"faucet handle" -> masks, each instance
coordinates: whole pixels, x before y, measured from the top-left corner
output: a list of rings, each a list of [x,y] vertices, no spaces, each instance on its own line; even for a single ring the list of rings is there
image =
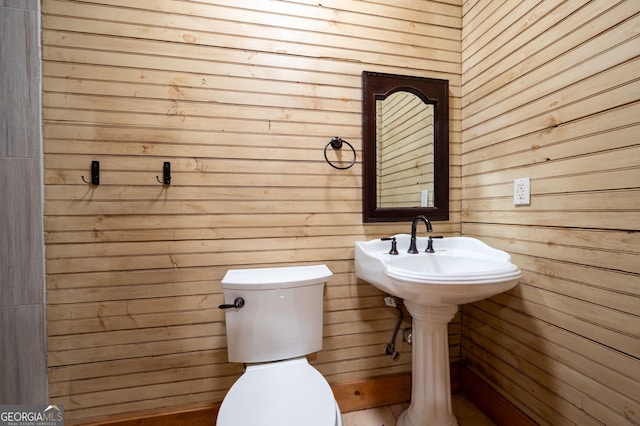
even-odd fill
[[[397,250],[397,244],[396,237],[384,237],[380,239],[383,241],[391,241],[391,248],[389,252],[389,254],[394,255],[398,255],[399,253]]]
[[[428,243],[427,247],[425,251],[427,253],[435,253],[435,251],[433,247],[433,240],[434,238],[439,239],[445,238],[441,235],[439,236],[428,236]]]

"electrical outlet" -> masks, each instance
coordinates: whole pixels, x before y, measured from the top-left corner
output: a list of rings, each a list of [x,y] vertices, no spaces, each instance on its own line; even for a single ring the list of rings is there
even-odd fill
[[[428,207],[429,205],[429,190],[423,190],[421,194],[421,207]]]
[[[530,178],[522,178],[514,180],[514,205],[530,205]]]

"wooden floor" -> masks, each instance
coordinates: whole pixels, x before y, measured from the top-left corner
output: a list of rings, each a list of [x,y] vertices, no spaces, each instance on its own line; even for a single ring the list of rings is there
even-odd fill
[[[343,426],[395,426],[397,417],[409,406],[406,403],[351,412],[343,414]],[[452,396],[453,410],[460,426],[494,426],[495,424],[477,407],[462,394],[456,394]]]

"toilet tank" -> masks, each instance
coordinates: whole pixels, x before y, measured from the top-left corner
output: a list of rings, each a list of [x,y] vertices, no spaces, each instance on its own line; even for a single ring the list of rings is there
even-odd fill
[[[222,281],[222,285],[225,304],[233,304],[238,297],[244,298],[245,305],[241,308],[225,309],[226,319],[228,357],[230,362],[256,363],[282,360],[306,355],[320,350],[322,346],[323,304],[323,284],[333,275],[326,265],[234,270],[228,270]]]

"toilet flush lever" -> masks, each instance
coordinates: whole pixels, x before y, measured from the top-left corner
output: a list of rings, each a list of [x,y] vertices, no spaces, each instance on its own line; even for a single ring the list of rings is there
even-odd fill
[[[225,304],[219,305],[218,309],[229,309],[233,308],[238,309],[242,308],[245,304],[245,300],[241,297],[237,297],[234,301],[234,303],[232,304]]]

